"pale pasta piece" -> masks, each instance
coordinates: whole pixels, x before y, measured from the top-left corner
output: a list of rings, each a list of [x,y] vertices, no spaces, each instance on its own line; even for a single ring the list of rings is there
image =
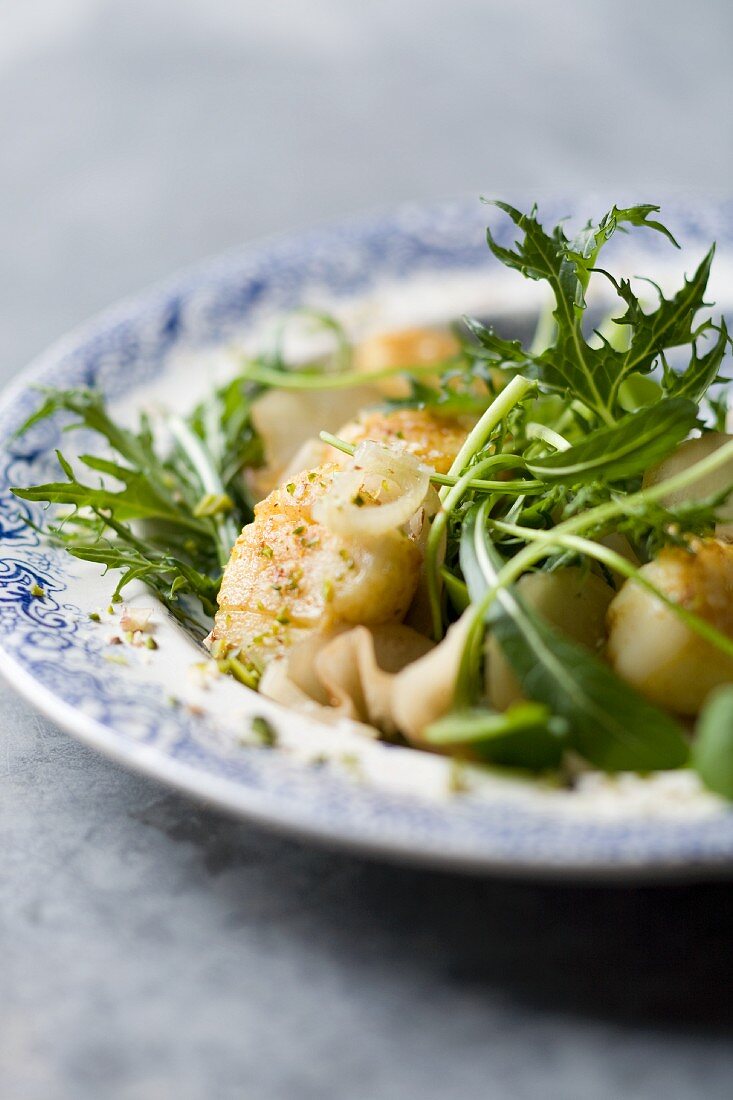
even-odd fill
[[[395,726],[392,714],[392,696],[397,673],[430,651],[434,643],[403,624],[390,624],[368,628],[360,626],[343,633],[323,647],[314,657],[314,666],[317,677],[326,690],[333,705],[344,706],[350,699],[359,718],[387,732],[392,732]]]
[[[289,660],[290,652],[287,657],[282,657],[272,661],[266,668],[262,676],[259,689],[261,694],[295,712],[328,725],[339,725],[347,721],[350,729],[372,739],[379,738],[379,730],[357,719],[350,704],[343,706],[325,705],[317,701],[297,684],[290,676]]]
[[[294,458],[301,448],[322,430],[333,432],[362,409],[381,399],[377,388],[365,385],[344,389],[302,390],[269,390],[254,402],[252,408],[253,425],[264,443],[265,465],[247,472],[248,485],[256,499],[262,499],[290,474],[291,468],[295,465],[295,472],[313,468],[330,459],[333,455],[317,456],[294,463]],[[323,455],[323,446],[317,439],[315,444]]]
[[[261,693],[294,709],[333,721],[341,717],[360,723],[363,731],[375,737],[379,731],[391,730],[391,694],[396,672],[426,653],[434,643],[399,623],[368,628],[360,626],[327,635],[311,634],[269,664],[263,675],[260,686]]]
[[[432,747],[422,742],[421,735],[426,727],[452,709],[459,666],[469,627],[469,614],[465,614],[450,627],[444,639],[424,656],[407,667],[394,678],[391,699],[391,722],[410,742],[423,747]]]

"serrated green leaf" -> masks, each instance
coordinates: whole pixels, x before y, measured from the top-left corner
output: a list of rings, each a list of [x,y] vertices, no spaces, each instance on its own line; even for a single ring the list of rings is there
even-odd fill
[[[693,275],[673,297],[668,299],[661,295],[658,307],[649,313],[643,311],[638,300],[632,293],[627,281],[619,284],[628,308],[625,314],[616,320],[618,324],[630,324],[634,328],[629,348],[606,374],[610,374],[609,402],[615,400],[619,387],[625,378],[634,372],[643,373],[648,372],[661,352],[691,343],[695,334],[694,321],[704,303],[711,265],[715,250],[714,245],[704,257]]]
[[[549,235],[538,222],[534,209],[528,216],[506,203],[495,203],[525,235],[512,249],[499,245],[489,229],[486,238],[495,257],[530,278],[548,281],[555,298],[556,341],[539,356],[524,356],[524,362],[532,362],[533,374],[543,385],[581,401],[607,426],[613,423],[619,410],[619,389],[632,373],[647,374],[666,350],[690,343],[694,339],[696,315],[702,307],[714,249],[705,256],[694,274],[670,300],[661,295],[657,309],[645,314],[628,281],[610,279],[627,309],[614,323],[629,326],[631,333],[628,350],[618,349],[605,339],[601,347],[592,347],[585,338],[581,325],[587,285],[602,247],[614,232],[625,225],[650,227],[676,243],[666,227],[649,217],[659,209],[651,204],[611,209],[596,225],[590,224],[570,243],[559,226]],[[508,363],[522,363],[522,349],[514,342],[501,340],[491,330],[475,331],[483,351]]]
[[[590,223],[570,242],[566,250],[566,265],[563,270],[563,281],[569,280],[568,291],[574,294],[576,305],[585,308],[584,291],[588,284],[592,271],[595,267],[602,247],[609,241],[616,231],[627,225],[650,228],[664,235],[676,247],[680,247],[668,229],[660,221],[650,220],[650,214],[659,212],[660,207],[652,204],[639,204],[632,207],[624,208],[612,207],[599,221],[597,225]]]
[[[698,403],[709,389],[718,379],[718,374],[729,345],[729,338],[725,319],[721,319],[716,342],[705,354],[699,356],[697,342],[693,343],[692,357],[689,366],[682,372],[673,376],[673,381],[667,390],[671,394],[687,398]]]
[[[566,720],[569,727],[569,741],[580,755],[604,771],[649,771],[680,767],[686,762],[688,751],[681,729],[673,719],[650,704],[592,654],[551,627],[512,594],[506,593],[500,597],[507,614],[494,625],[493,632],[528,698],[545,703]]]

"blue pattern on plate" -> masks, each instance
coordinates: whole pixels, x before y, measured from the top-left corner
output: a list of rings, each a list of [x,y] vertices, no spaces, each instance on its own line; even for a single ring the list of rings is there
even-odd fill
[[[11,433],[39,404],[37,392],[25,386],[9,394],[0,410],[0,438],[6,441],[0,456],[0,663],[12,678],[16,670],[28,694],[31,677],[46,705],[57,699],[64,722],[73,729],[74,718],[64,705],[84,715],[82,736],[133,764],[237,811],[350,845],[420,860],[478,867],[573,872],[724,868],[733,865],[733,813],[723,810],[709,819],[578,821],[526,807],[459,799],[443,804],[396,796],[298,765],[274,753],[231,745],[206,720],[170,706],[155,686],[138,680],[134,668],[117,671],[105,658],[105,646],[82,608],[64,600],[76,563],[48,544],[24,520],[43,523],[43,510],[17,502],[7,487],[47,479],[55,473],[54,448],[60,443],[60,422],[41,423],[19,441]],[[173,349],[210,346],[230,341],[266,312],[291,309],[325,292],[350,297],[388,279],[480,267],[490,261],[482,234],[487,212],[474,201],[405,208],[385,216],[358,219],[222,256],[110,311],[52,349],[34,368],[33,382],[59,385],[94,384],[113,397],[130,391],[161,374]],[[672,203],[664,211],[687,245],[698,246],[714,238],[730,248],[733,225],[730,205]],[[644,249],[655,253],[665,245],[652,234],[642,235]],[[33,583],[44,589],[43,600],[29,595]],[[504,223],[502,243],[510,243],[513,235]],[[556,203],[547,218],[566,212]]]

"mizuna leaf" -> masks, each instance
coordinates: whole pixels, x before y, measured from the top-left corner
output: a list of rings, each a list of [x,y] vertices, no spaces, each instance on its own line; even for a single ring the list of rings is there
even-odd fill
[[[703,304],[713,253],[712,248],[678,294],[667,300],[661,293],[658,308],[646,314],[628,282],[608,276],[627,308],[615,323],[630,326],[631,334],[628,350],[615,349],[606,339],[600,347],[590,346],[583,333],[581,324],[585,303],[585,290],[604,243],[624,224],[650,227],[676,241],[665,227],[650,217],[658,208],[648,203],[626,208],[612,208],[596,225],[590,224],[570,243],[560,226],[549,235],[538,222],[535,209],[527,215],[507,204],[498,202],[494,204],[507,214],[524,236],[511,248],[500,245],[487,229],[488,246],[499,260],[527,277],[548,281],[555,298],[556,339],[540,356],[529,356],[514,342],[501,340],[489,329],[472,328],[484,352],[510,364],[532,363],[533,375],[543,385],[581,402],[608,426],[613,423],[619,410],[618,391],[625,380],[634,373],[647,374],[666,350],[693,342],[696,316]]]
[[[615,366],[610,392],[611,399],[615,400],[620,384],[633,372],[646,373],[651,369],[660,352],[690,343],[693,339],[695,318],[703,306],[715,247],[712,246],[690,279],[685,279],[682,289],[669,300],[660,294],[660,302],[656,310],[649,313],[643,312],[637,299],[632,295],[628,282],[623,280],[619,285],[621,294],[628,306],[627,311],[616,323],[632,325],[632,336],[628,350],[620,356],[620,362]]]
[[[690,363],[684,371],[672,376],[673,380],[668,391],[675,396],[687,398],[698,403],[710,388],[718,379],[718,373],[729,344],[729,338],[725,320],[722,318],[718,330],[718,338],[714,345],[702,356],[698,355],[697,343],[693,344],[693,351]]]
[[[601,249],[610,239],[616,231],[626,225],[651,228],[665,236],[674,246],[679,247],[678,243],[666,227],[656,220],[650,220],[650,214],[659,212],[660,207],[652,204],[641,204],[628,208],[620,208],[613,206],[600,220],[596,226],[590,223],[571,241],[566,250],[566,259],[567,267],[564,275],[575,279],[576,285],[575,294],[576,304],[585,309],[583,291],[597,262]]]

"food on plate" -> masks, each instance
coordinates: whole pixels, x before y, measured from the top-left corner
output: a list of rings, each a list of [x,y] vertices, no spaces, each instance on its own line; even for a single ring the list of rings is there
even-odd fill
[[[686,547],[667,546],[652,560],[639,569],[638,576],[651,586],[642,588],[638,583],[625,584],[613,600],[609,609],[608,659],[617,673],[657,704],[680,714],[694,716],[700,711],[714,688],[733,681],[733,655],[723,651],[694,630],[668,605],[662,604],[653,592],[658,591],[677,606],[691,612],[726,636],[733,638],[733,545],[713,538],[694,540]]]
[[[579,770],[648,772],[694,766],[710,789],[733,798],[733,732],[720,731],[718,716],[733,714],[733,435],[727,434],[729,331],[705,300],[713,248],[673,291],[610,272],[605,250],[618,230],[656,233],[677,244],[650,204],[613,209],[570,236],[564,225],[544,229],[536,213],[497,203],[512,232],[487,231],[489,250],[507,268],[506,277],[546,282],[552,294],[552,311],[539,311],[536,336],[528,345],[495,330],[490,299],[483,319],[374,332],[352,342],[336,318],[319,312],[306,315],[332,350],[300,360],[284,353],[282,340],[252,359],[187,415],[142,416],[138,431],[119,426],[96,391],[50,391],[30,421],[68,412],[103,440],[98,451],[60,460],[60,480],[16,490],[20,499],[65,507],[47,531],[79,558],[118,570],[117,595],[134,579],[147,583],[183,625],[206,643],[219,668],[284,705],[379,738],[473,762],[571,782]]]
[[[325,633],[344,623],[370,626],[403,620],[417,588],[422,555],[415,538],[404,525],[417,511],[430,488],[427,472],[421,476],[417,462],[407,460],[417,471],[415,496],[390,519],[384,499],[386,479],[403,473],[381,468],[373,486],[362,469],[346,470],[328,463],[297,475],[254,507],[254,520],[243,528],[224,571],[211,641],[238,650],[248,663],[261,666],[310,631]],[[364,537],[349,527],[349,511],[355,512],[352,522],[364,519],[371,513],[382,522],[379,530]],[[342,521],[340,528],[329,515],[321,512],[332,507]],[[337,496],[341,479],[348,479],[343,498]],[[389,455],[392,467],[397,465],[396,456]],[[403,486],[393,483],[401,496]]]

